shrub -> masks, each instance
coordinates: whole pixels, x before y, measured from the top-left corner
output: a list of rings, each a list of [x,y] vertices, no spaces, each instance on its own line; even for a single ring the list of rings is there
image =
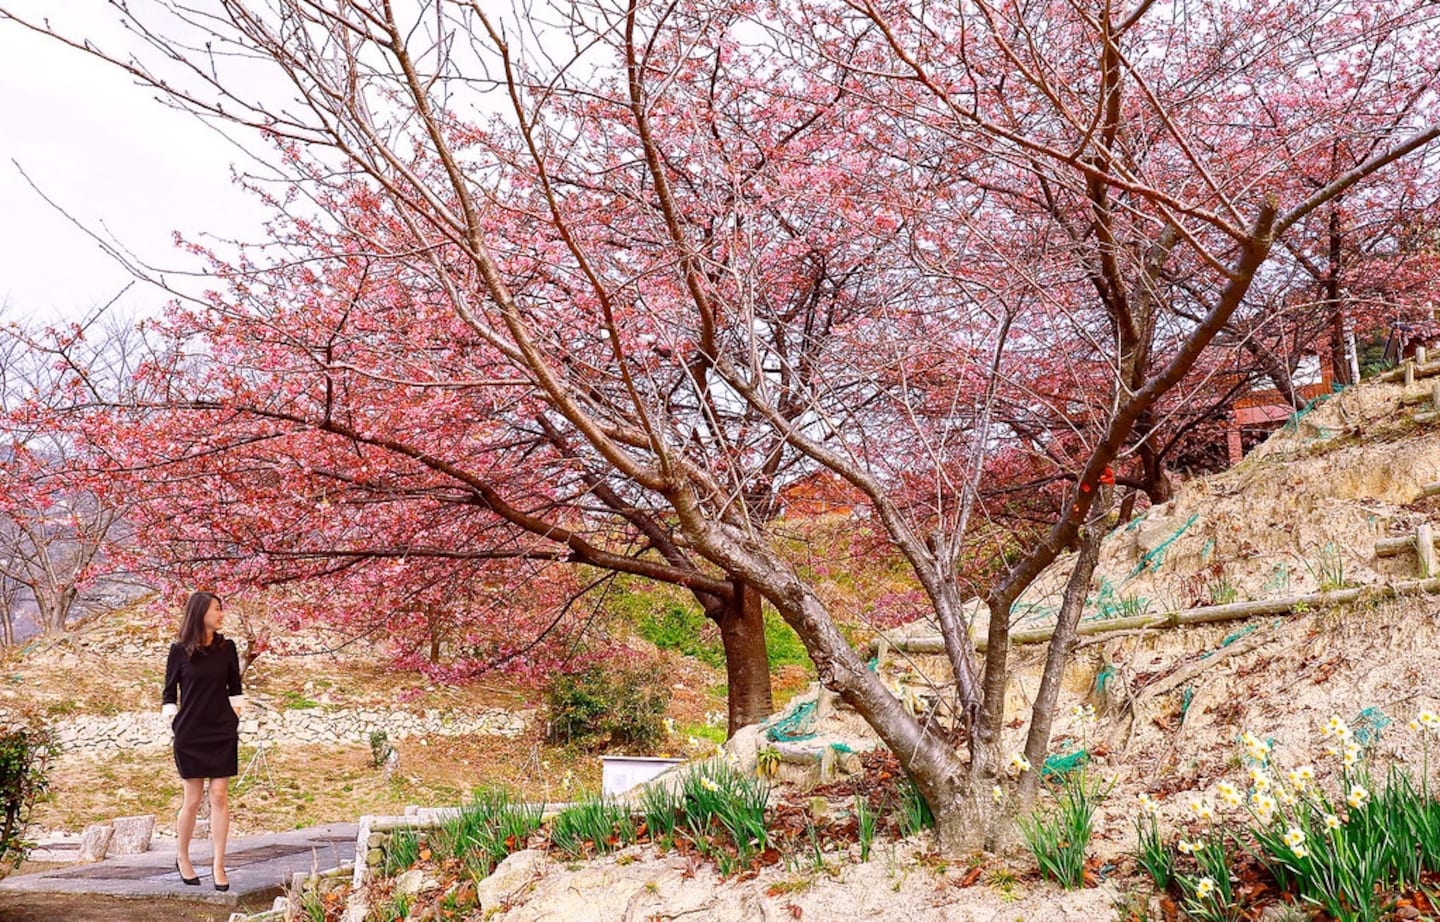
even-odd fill
[[[595,665],[574,673],[557,676],[545,692],[550,716],[547,738],[550,743],[579,745],[591,750],[620,745],[644,751],[653,749],[664,737],[663,717],[668,695],[660,670],[653,668],[623,668]]]
[[[370,733],[368,738],[371,751],[371,766],[376,769],[383,768],[394,751],[393,747],[389,742],[387,733],[382,730],[375,730]]]
[[[47,779],[51,746],[49,734],[43,730],[23,727],[15,728],[0,727],[0,812],[0,876],[19,866],[32,845],[25,837],[31,811],[35,802],[49,788]]]

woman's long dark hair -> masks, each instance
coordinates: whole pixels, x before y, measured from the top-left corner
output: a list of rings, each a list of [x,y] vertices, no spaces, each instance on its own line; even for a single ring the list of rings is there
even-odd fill
[[[191,594],[186,603],[179,634],[179,641],[185,648],[188,655],[193,657],[198,649],[204,649],[205,633],[204,620],[212,601],[223,606],[222,598],[212,592],[198,591]]]

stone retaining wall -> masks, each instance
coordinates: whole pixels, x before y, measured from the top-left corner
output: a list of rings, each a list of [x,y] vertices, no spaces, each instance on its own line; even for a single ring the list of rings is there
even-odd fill
[[[303,744],[368,744],[371,732],[383,731],[391,741],[417,736],[499,735],[512,738],[524,733],[534,711],[511,711],[497,707],[471,712],[428,710],[420,714],[398,710],[376,709],[331,709],[323,707],[285,710],[253,709],[242,715],[239,741],[248,746],[263,740],[268,745]],[[59,749],[102,752],[167,748],[172,741],[168,721],[156,711],[104,716],[86,715],[57,721],[53,728]]]

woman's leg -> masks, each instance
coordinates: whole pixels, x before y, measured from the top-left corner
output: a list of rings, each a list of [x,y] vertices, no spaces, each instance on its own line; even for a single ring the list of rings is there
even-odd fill
[[[202,798],[204,781],[200,779],[182,779],[184,799],[177,817],[176,827],[177,837],[177,861],[183,877],[196,877],[189,855],[189,848]]]
[[[209,783],[210,819],[210,833],[213,849],[213,861],[214,883],[221,885],[229,883],[224,868],[224,863],[228,832],[228,778],[212,778]]]

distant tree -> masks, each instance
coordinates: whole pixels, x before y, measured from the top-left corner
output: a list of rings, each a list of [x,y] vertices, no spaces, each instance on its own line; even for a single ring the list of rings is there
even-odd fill
[[[87,589],[102,575],[113,574],[117,559],[111,552],[124,534],[125,499],[89,475],[96,463],[87,454],[89,447],[59,416],[78,399],[92,401],[103,393],[113,394],[134,369],[126,363],[139,357],[129,351],[139,340],[123,323],[107,329],[95,318],[60,332],[33,331],[14,323],[0,328],[0,478],[6,486],[0,493],[0,603],[5,606],[5,642],[12,643],[15,606],[25,597],[35,605],[37,627],[46,634],[60,633],[105,609]]]

